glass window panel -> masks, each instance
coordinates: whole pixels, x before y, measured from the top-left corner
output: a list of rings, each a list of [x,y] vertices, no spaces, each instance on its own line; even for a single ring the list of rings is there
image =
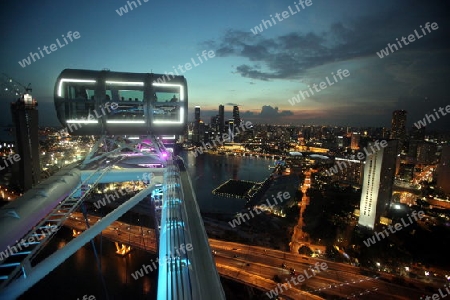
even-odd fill
[[[157,86],[153,86],[155,92],[154,97],[155,95],[156,102],[154,103],[153,114],[153,119],[157,121],[180,121],[180,86]]]
[[[69,119],[79,119],[88,118],[89,114],[93,111],[95,107],[94,96],[94,83],[78,82],[65,82],[64,85],[64,95],[66,100],[72,100],[66,103],[66,117]]]
[[[113,120],[124,120],[136,121],[145,120],[144,103],[144,86],[140,85],[117,83],[106,83],[107,95],[109,90],[110,99],[113,101],[118,103],[118,108],[109,114],[108,119]]]

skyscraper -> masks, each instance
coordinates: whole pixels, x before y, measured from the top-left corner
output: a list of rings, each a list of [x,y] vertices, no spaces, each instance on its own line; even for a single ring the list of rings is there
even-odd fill
[[[16,133],[16,153],[20,155],[20,160],[14,166],[18,172],[14,172],[15,179],[23,192],[27,191],[40,181],[40,174],[41,170],[39,152],[38,129],[38,116],[37,103],[28,92],[29,90],[16,102],[11,104],[12,119],[15,125]]]
[[[194,114],[195,116],[193,128],[193,140],[195,143],[199,143],[201,138],[200,131],[200,106],[196,106],[195,108],[195,112]]]
[[[219,105],[219,132],[222,133],[224,132],[225,123],[224,114],[224,107],[223,105]]]
[[[342,136],[338,136],[337,139],[337,145],[339,148],[343,148],[344,146],[344,137]]]
[[[397,110],[393,112],[392,120],[391,133],[390,139],[398,139],[404,142],[406,138],[406,125],[407,111],[405,110]]]
[[[437,156],[436,158],[437,148],[437,144],[435,143],[424,141],[420,141],[417,145],[417,149],[416,156],[417,160],[415,161],[419,164],[432,164],[437,162]]]
[[[195,121],[197,124],[200,120],[200,106],[196,106],[195,109]]]
[[[234,125],[235,127],[239,127],[241,122],[240,116],[239,113],[239,108],[236,104],[234,107],[233,105],[233,115]]]
[[[377,147],[369,143],[367,149],[375,149],[372,155],[368,156],[365,162],[363,180],[363,184],[360,205],[360,209],[359,224],[370,229],[374,229],[375,225],[379,223],[380,217],[385,215],[389,207],[392,194],[392,190],[396,168],[396,164],[398,141],[396,140],[391,140],[386,147]]]
[[[357,150],[359,149],[360,137],[360,133],[356,132],[353,132],[351,136],[351,149],[353,150]]]
[[[233,142],[234,142],[234,132],[235,128],[234,119],[229,119],[227,123],[228,127],[228,133],[230,136],[230,141]]]
[[[438,188],[442,189],[446,194],[450,194],[450,145],[447,145],[443,147],[441,154],[440,162],[437,169],[437,184]]]
[[[218,115],[214,115],[216,116],[211,116],[210,119],[210,127],[213,132],[217,132],[218,128]]]
[[[407,114],[406,110],[395,110],[392,114],[391,138],[392,139],[396,139],[400,141],[398,145],[398,150],[397,148],[398,153],[402,152],[403,146],[405,145],[406,137],[406,114]]]

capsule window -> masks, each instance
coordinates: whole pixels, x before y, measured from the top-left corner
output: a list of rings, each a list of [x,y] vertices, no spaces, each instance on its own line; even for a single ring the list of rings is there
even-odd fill
[[[107,101],[112,101],[118,103],[118,108],[111,113],[108,117],[109,120],[126,120],[133,121],[145,120],[144,103],[144,87],[142,82],[120,82],[106,81],[106,89]]]

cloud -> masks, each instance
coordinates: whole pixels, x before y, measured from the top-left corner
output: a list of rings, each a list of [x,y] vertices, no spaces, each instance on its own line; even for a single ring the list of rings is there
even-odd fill
[[[276,79],[298,79],[309,69],[335,62],[367,57],[372,57],[389,43],[394,43],[396,38],[406,37],[427,22],[435,22],[439,23],[439,29],[430,33],[420,40],[403,47],[401,51],[408,52],[419,51],[423,52],[444,50],[450,48],[450,39],[446,38],[449,34],[450,23],[447,19],[448,4],[443,1],[437,2],[433,5],[427,5],[420,1],[415,0],[407,3],[421,14],[412,13],[408,14],[403,13],[405,3],[393,4],[387,11],[373,15],[366,15],[351,19],[339,21],[332,24],[324,32],[302,31],[296,31],[274,37],[267,37],[261,34],[255,35],[248,31],[229,29],[216,41],[205,42],[216,49],[216,55],[220,57],[233,56],[247,58],[248,62],[235,67],[235,72],[243,77],[264,81],[268,81]],[[409,62],[399,61],[401,65]]]
[[[227,103],[224,105],[235,106],[240,106],[238,104],[234,103]]]
[[[279,117],[290,116],[294,114],[294,113],[289,110],[283,111],[279,111],[278,107],[273,108],[272,106],[266,105],[262,107],[261,112],[259,115],[259,117],[266,118],[275,118]]]
[[[246,120],[250,120],[259,123],[268,123],[270,119],[270,121],[276,123],[277,121],[281,121],[285,119],[283,118],[294,116],[293,112],[289,110],[280,111],[278,107],[273,107],[269,105],[264,105],[259,113],[250,111],[240,112],[240,117]]]

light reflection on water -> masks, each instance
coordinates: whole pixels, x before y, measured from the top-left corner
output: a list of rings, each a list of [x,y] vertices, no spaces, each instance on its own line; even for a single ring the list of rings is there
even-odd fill
[[[183,152],[181,155],[186,163],[196,195],[199,206],[202,212],[209,212],[233,214],[242,209],[245,204],[245,200],[241,199],[227,199],[216,197],[212,194],[212,190],[229,179],[254,181],[259,182],[263,181],[271,174],[271,170],[267,169],[269,165],[274,165],[275,160],[264,158],[217,155],[202,155],[195,158],[191,151],[190,153]]]
[[[185,159],[194,188],[199,206],[202,212],[219,212],[233,214],[241,209],[245,205],[245,200],[239,199],[233,199],[219,200],[212,195],[211,191],[230,178],[254,181],[262,181],[270,175],[268,164],[273,165],[275,160],[263,158],[211,155],[205,155],[195,158],[191,152],[180,155]],[[75,299],[80,298],[84,295],[93,295],[98,299],[105,299],[102,283],[98,273],[97,264],[91,243],[88,243],[18,299],[24,300],[33,299]],[[156,255],[137,250],[133,250],[128,256],[122,257],[115,254],[115,244],[104,239],[101,247],[99,236],[95,242],[98,254],[101,259],[102,271],[110,299],[156,299],[157,277],[157,270],[156,270],[135,281],[130,274],[140,269],[143,264],[149,264],[152,259],[156,259]],[[51,253],[67,244],[72,238],[72,231],[64,228],[59,231],[44,251]]]

